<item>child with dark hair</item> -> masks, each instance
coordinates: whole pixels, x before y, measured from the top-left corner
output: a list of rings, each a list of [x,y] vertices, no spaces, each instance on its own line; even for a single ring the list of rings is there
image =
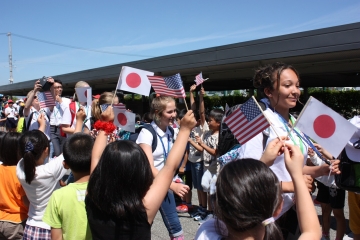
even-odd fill
[[[33,130],[24,133],[19,141],[20,155],[22,158],[17,165],[16,172],[17,176],[21,183],[29,200],[30,203],[27,222],[25,227],[23,239],[35,240],[40,239],[51,239],[51,229],[49,225],[42,220],[48,202],[53,191],[60,188],[59,180],[64,176],[67,170],[63,166],[63,154],[57,157],[44,164],[45,160],[49,155],[49,140],[43,132],[38,130]],[[86,115],[84,109],[81,107],[76,115],[77,121],[75,132],[81,131],[83,122]],[[44,117],[39,117],[38,121],[40,125],[40,129],[45,130],[45,121]]]
[[[43,221],[51,226],[51,234],[53,239],[92,239],[87,220],[84,201],[90,173],[91,153],[94,141],[90,135],[82,133],[76,133],[67,139],[63,147],[64,162],[63,163],[65,169],[71,169],[75,182],[53,192],[50,199],[43,218]]]
[[[199,151],[202,152],[202,158],[204,166],[204,173],[201,180],[201,184],[203,188],[204,192],[208,193],[207,199],[208,203],[208,211],[204,214],[200,215],[196,220],[202,220],[201,224],[202,223],[213,216],[212,202],[210,198],[210,188],[211,184],[216,181],[216,177],[220,169],[219,164],[216,159],[217,153],[217,148],[219,136],[219,132],[221,121],[223,117],[224,112],[219,109],[214,109],[210,111],[208,124],[210,131],[205,132],[202,139],[198,136],[196,136],[196,141],[198,145],[193,146]]]
[[[202,138],[205,132],[209,131],[209,127],[206,120],[205,112],[204,99],[205,91],[203,87],[199,92],[199,108],[196,112],[196,104],[193,92],[196,90],[196,84],[193,84],[190,88],[190,99],[191,109],[194,111],[197,122],[196,126],[192,130],[191,135],[188,141],[190,143],[188,159],[191,167],[191,170],[193,186],[197,191],[199,206],[194,212],[189,215],[192,217],[194,217],[194,219],[198,219],[206,213],[207,207],[207,193],[203,191],[201,181],[203,174],[204,170],[204,166],[202,156],[202,152],[197,149],[200,149],[196,141],[195,137],[198,136]]]
[[[26,218],[27,220],[28,202],[25,193],[16,175],[16,166],[19,160],[19,153],[18,142],[21,134],[14,132],[8,132],[0,142],[0,159],[4,162],[0,166],[0,239],[22,239]]]
[[[222,168],[217,179],[216,186],[215,219],[211,219],[200,226],[194,239],[200,240],[205,239],[279,239],[283,239],[282,234],[274,219],[280,214],[282,208],[283,202],[281,195],[281,183],[276,176],[267,165],[271,165],[279,154],[284,155],[286,167],[288,170],[294,183],[295,193],[295,199],[297,203],[296,209],[302,234],[298,239],[320,239],[321,234],[317,214],[303,178],[302,168],[303,162],[303,156],[299,147],[286,143],[284,148],[284,142],[277,139],[269,143],[260,161],[252,159],[242,159],[228,163]]]
[[[153,120],[151,116],[150,112],[145,112],[147,113],[144,113],[142,120],[144,123],[151,123]]]
[[[107,145],[107,135],[111,134],[112,122],[114,118],[114,114],[111,106],[102,114],[103,120],[97,129],[98,133],[92,153],[91,166],[91,174],[88,186],[88,193],[85,200],[87,215],[93,238],[94,239],[151,239],[151,226],[156,214],[164,200],[167,194],[175,172],[178,167],[185,149],[190,132],[195,124],[195,120],[191,111],[188,112],[181,122],[181,128],[174,144],[162,168],[154,177],[150,163],[145,153],[142,148],[133,142],[125,140],[113,142]]]

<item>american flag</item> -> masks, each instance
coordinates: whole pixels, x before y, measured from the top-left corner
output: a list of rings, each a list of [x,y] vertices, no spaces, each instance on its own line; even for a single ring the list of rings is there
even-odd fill
[[[37,97],[39,102],[40,108],[43,108],[55,106],[55,101],[50,91],[45,91],[47,92],[39,92],[37,93]]]
[[[185,98],[186,97],[184,88],[183,87],[181,77],[179,73],[169,77],[153,76],[148,76],[148,78],[150,82],[156,93],[161,95],[168,96],[183,98]]]
[[[263,114],[259,107],[255,101],[256,101],[253,96],[232,113],[226,117],[224,121],[230,129],[241,145],[245,144],[248,141],[268,127],[270,126],[267,120]]]
[[[195,80],[194,80],[196,84],[196,86],[200,85],[201,84],[205,81],[202,76],[202,71],[200,74],[196,75]]]
[[[126,106],[124,104],[120,103],[116,104],[113,104],[113,108],[116,108],[120,110],[126,110]],[[101,106],[100,104],[101,111],[103,112],[112,104],[102,104]]]

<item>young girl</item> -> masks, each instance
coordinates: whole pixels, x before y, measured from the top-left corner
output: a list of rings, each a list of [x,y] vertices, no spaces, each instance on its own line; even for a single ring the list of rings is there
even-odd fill
[[[25,193],[16,175],[16,166],[19,160],[19,151],[18,142],[20,137],[20,133],[8,132],[0,143],[0,158],[3,162],[3,165],[0,165],[0,236],[6,239],[22,239],[26,218],[27,220],[28,202]]]
[[[22,157],[17,166],[16,171],[17,176],[21,183],[30,202],[28,218],[24,232],[24,239],[51,239],[50,226],[43,222],[42,218],[49,199],[53,191],[59,188],[59,181],[67,171],[63,166],[63,159],[62,155],[45,164],[43,163],[49,154],[49,141],[43,132],[37,130],[33,130],[24,133],[20,139],[19,143],[20,153]],[[44,119],[39,125],[44,125]]]
[[[91,171],[91,175],[88,186],[88,193],[85,200],[88,219],[92,233],[93,239],[151,239],[151,225],[160,206],[165,196],[168,192],[174,174],[180,162],[185,149],[188,137],[196,122],[191,111],[188,112],[181,122],[181,129],[171,151],[170,151],[166,162],[154,178],[151,166],[144,151],[136,144],[126,140],[113,142],[106,146],[107,142],[107,134],[111,134],[115,126],[106,122],[113,122],[114,116],[111,105],[102,115],[104,122],[96,123],[98,134],[94,144],[92,155]]]
[[[171,132],[169,127],[174,121],[176,117],[176,106],[175,101],[172,97],[162,96],[152,99],[151,112],[153,120],[151,124],[157,135],[157,145],[154,153],[152,150],[153,135],[146,129],[142,129],[138,137],[136,142],[144,151],[150,163],[153,175],[156,176],[160,170],[164,167],[167,157],[173,144],[172,140],[174,137]],[[187,185],[180,183],[172,182],[169,190],[160,208],[160,212],[171,239],[183,239],[183,232],[176,209],[176,205],[173,192],[182,197],[188,192],[189,188]],[[180,156],[184,156],[182,152]]]
[[[296,128],[291,128],[295,122],[295,118],[288,112],[291,108],[295,107],[300,95],[299,76],[295,68],[290,65],[276,62],[276,63],[257,69],[254,76],[253,83],[265,97],[264,101],[268,107],[264,113],[273,125],[268,129],[267,134],[269,136],[266,145],[272,140],[277,137],[277,133],[281,136],[289,136],[288,142],[299,147],[304,156],[303,163],[305,164],[307,156],[308,143],[304,134]],[[283,191],[284,205],[280,216],[287,212],[288,220],[292,215],[292,220],[283,221],[282,229],[285,237],[294,235],[298,235],[298,232],[290,231],[285,231],[288,229],[297,229],[296,213],[291,208],[294,203],[294,187],[289,173],[286,169],[283,155],[279,155],[275,160],[274,164],[270,167],[281,182],[281,186]],[[263,144],[264,134],[260,133],[239,148],[239,158],[245,158],[260,159],[264,148]],[[303,166],[303,173],[312,176],[303,176],[306,182],[310,192],[312,187],[312,177],[316,177],[329,174],[329,167],[326,163],[322,165],[313,167]],[[333,163],[332,171],[338,173],[338,166],[339,160]]]
[[[281,232],[274,222],[274,218],[280,214],[283,203],[281,195],[281,183],[273,172],[263,162],[271,162],[276,156],[283,146],[282,141],[281,144],[272,144],[272,148],[267,148],[260,161],[249,159],[242,159],[228,163],[221,171],[217,179],[216,188],[217,189],[215,206],[216,218],[203,223],[196,234],[195,239],[283,239]],[[320,239],[320,228],[316,212],[302,176],[303,156],[299,148],[286,143],[284,150],[285,160],[287,169],[288,169],[294,184],[297,207],[297,212],[302,233],[299,239]]]

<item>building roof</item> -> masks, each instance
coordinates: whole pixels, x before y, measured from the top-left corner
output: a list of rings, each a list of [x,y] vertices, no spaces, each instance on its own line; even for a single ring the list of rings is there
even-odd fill
[[[93,93],[98,93],[115,89],[119,74],[122,66],[129,66],[154,72],[156,75],[169,76],[180,72],[186,91],[194,82],[195,76],[202,70],[204,78],[209,78],[204,87],[209,91],[215,91],[252,88],[251,80],[255,69],[259,66],[278,61],[285,62],[294,66],[300,73],[301,87],[338,87],[351,86],[356,87],[360,86],[360,22],[344,25],[285,35],[209,48],[124,63],[54,76],[64,82],[64,94],[72,94],[75,83],[80,80],[88,82],[93,89]],[[35,79],[28,81],[2,86],[0,92],[4,94],[15,95],[24,95],[33,88]]]

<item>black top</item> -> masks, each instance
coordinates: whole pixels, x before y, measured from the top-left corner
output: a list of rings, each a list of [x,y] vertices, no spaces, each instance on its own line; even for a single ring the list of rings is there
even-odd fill
[[[143,218],[138,220],[136,224],[130,224],[122,220],[120,220],[115,217],[101,211],[93,202],[89,197],[86,197],[85,200],[87,216],[89,225],[92,233],[92,237],[94,240],[101,239],[107,240],[114,239],[119,239],[123,240],[128,239],[151,239],[151,226],[148,222],[146,213],[143,214]]]

